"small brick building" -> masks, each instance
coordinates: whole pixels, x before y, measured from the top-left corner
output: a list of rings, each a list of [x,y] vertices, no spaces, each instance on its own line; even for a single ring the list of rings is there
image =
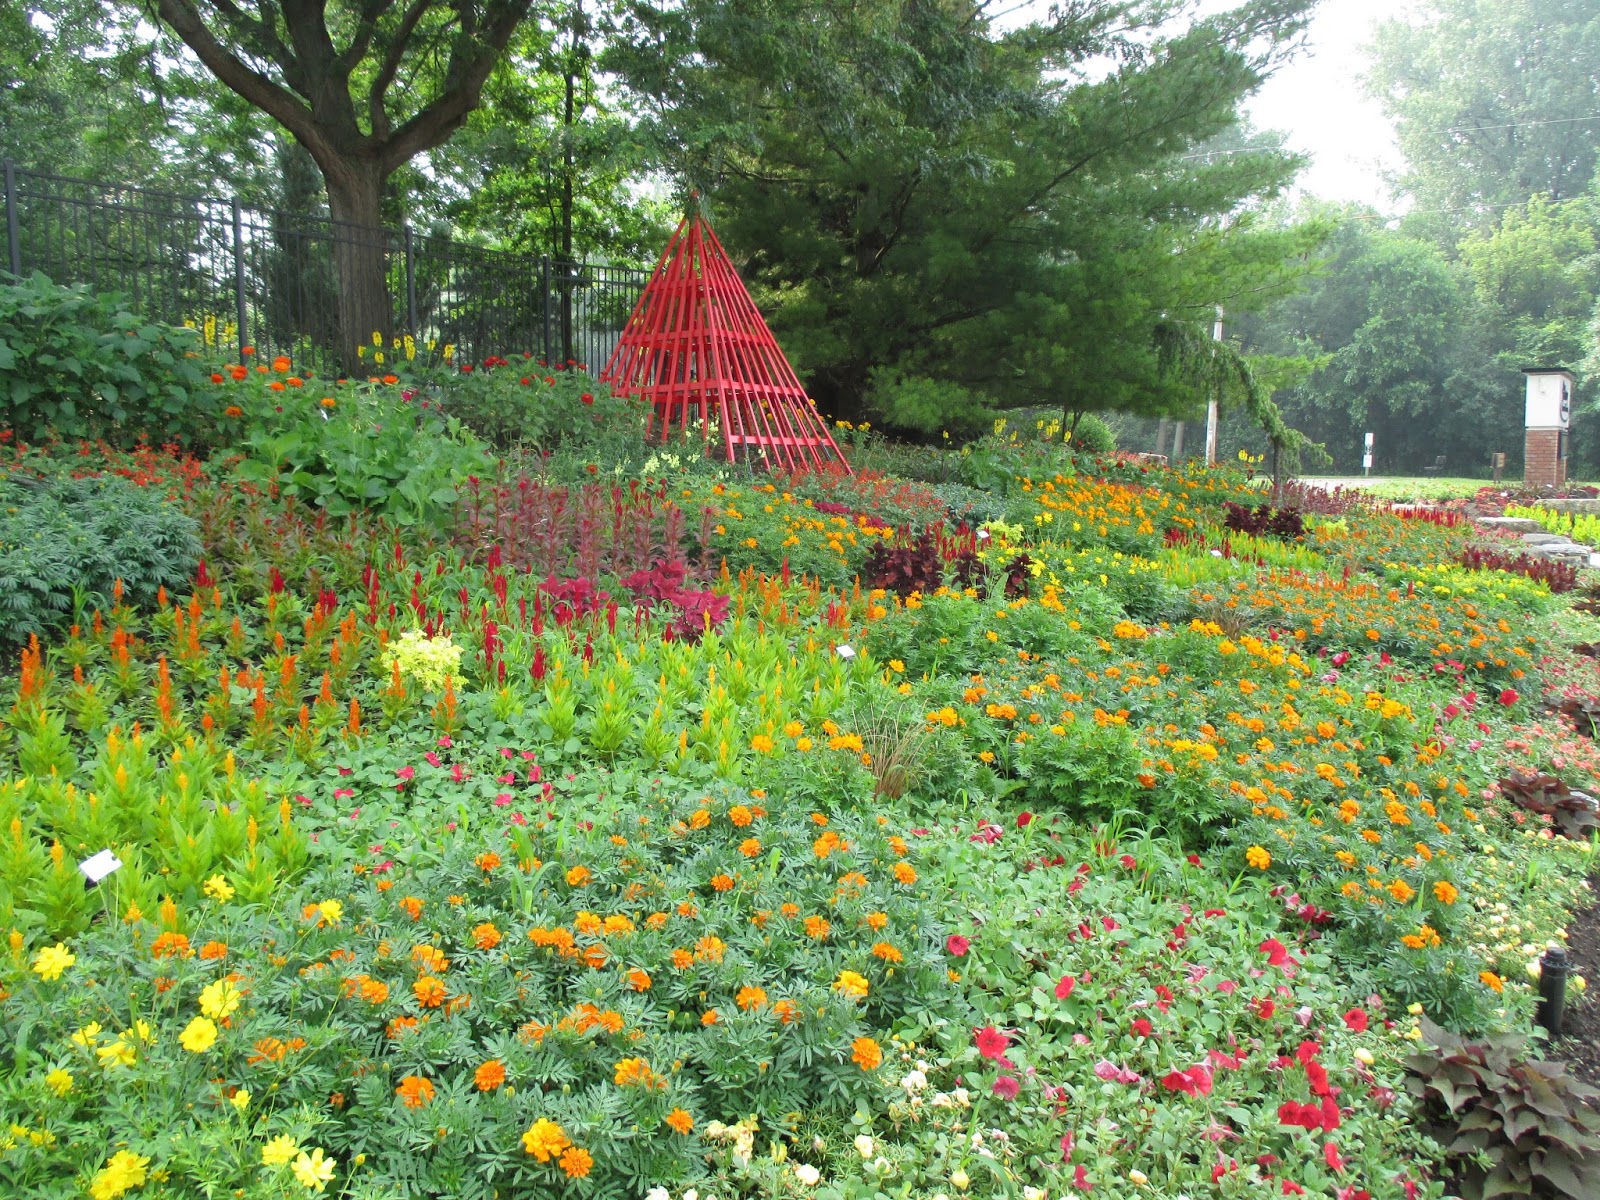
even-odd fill
[[[1571,398],[1575,380],[1573,373],[1563,368],[1525,368],[1526,384],[1524,484],[1529,487],[1559,487],[1565,484],[1571,411]]]

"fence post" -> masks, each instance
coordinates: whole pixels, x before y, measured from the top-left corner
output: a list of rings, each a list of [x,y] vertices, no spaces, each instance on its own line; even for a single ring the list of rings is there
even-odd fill
[[[414,239],[412,226],[408,223],[403,226],[407,306],[408,331],[414,339],[419,335],[415,280]]]
[[[8,158],[4,163],[4,177],[5,203],[10,273],[20,278],[22,272],[19,221],[17,202],[15,163]]]
[[[549,254],[541,254],[540,259],[540,282],[542,298],[542,318],[543,326],[541,352],[540,356],[547,364],[550,357],[551,329],[551,269],[551,260]]]
[[[245,271],[242,236],[242,208],[238,198],[234,197],[231,202],[232,231],[236,301],[236,321],[241,364],[246,365],[245,349],[248,344],[245,284]]]

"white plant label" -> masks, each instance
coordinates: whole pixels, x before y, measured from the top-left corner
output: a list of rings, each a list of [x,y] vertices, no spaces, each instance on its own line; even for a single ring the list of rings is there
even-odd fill
[[[91,884],[97,884],[122,866],[123,864],[110,849],[105,849],[80,862],[79,869]]]
[[[857,652],[849,645],[841,645],[835,649],[838,656],[846,660],[854,658]]]

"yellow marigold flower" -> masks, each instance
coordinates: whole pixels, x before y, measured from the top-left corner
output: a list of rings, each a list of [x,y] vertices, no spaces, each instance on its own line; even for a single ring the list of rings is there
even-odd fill
[[[792,720],[783,725],[783,732],[785,736],[793,739],[799,737],[804,731],[804,726],[802,722],[796,720]]]
[[[180,1046],[192,1053],[204,1053],[214,1045],[218,1036],[218,1026],[211,1020],[202,1016],[197,1016],[184,1028],[179,1037]]]
[[[221,902],[226,902],[234,898],[235,890],[223,874],[218,873],[210,877],[204,882],[203,891],[206,896]]]
[[[834,990],[853,999],[864,999],[869,993],[869,984],[866,978],[853,971],[847,969],[841,971],[832,986]]]
[[[1246,857],[1247,863],[1252,867],[1263,871],[1269,868],[1272,863],[1271,855],[1265,848],[1258,845],[1251,845],[1247,850]]]
[[[524,1150],[542,1163],[547,1163],[556,1158],[571,1145],[561,1126],[556,1122],[541,1117],[534,1122],[521,1138]]]
[[[261,1159],[263,1164],[269,1166],[282,1166],[292,1161],[299,1152],[299,1146],[293,1138],[287,1135],[280,1135],[268,1141],[261,1149]]]
[[[112,1200],[145,1183],[150,1159],[127,1150],[121,1150],[112,1155],[106,1164],[93,1178],[90,1184],[90,1194],[93,1200]]]
[[[343,903],[335,899],[331,899],[320,902],[317,907],[319,925],[327,925],[338,924],[342,918],[343,912]]]
[[[34,957],[32,965],[33,971],[46,981],[58,980],[62,974],[75,963],[76,957],[65,944],[59,942],[52,946],[41,948]]]

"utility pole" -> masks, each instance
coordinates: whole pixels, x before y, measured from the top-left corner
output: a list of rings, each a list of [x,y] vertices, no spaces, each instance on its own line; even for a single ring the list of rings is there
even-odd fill
[[[1217,462],[1217,452],[1219,417],[1219,397],[1221,389],[1221,378],[1219,373],[1215,380],[1211,395],[1208,401],[1205,440],[1205,462],[1208,467],[1214,467]],[[1223,339],[1223,326],[1224,310],[1220,303],[1216,309],[1216,317],[1213,328],[1213,342],[1220,344]],[[1218,352],[1214,349],[1214,358]]]

